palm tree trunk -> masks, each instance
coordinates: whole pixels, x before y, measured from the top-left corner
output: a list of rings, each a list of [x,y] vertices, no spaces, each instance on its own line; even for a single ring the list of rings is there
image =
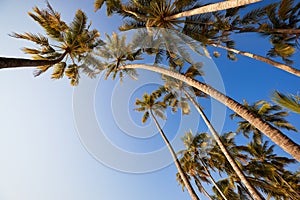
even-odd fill
[[[199,191],[201,192],[211,200],[213,200],[209,194],[202,185],[198,178],[196,176],[192,176],[194,179],[195,183],[197,186]]]
[[[265,199],[261,196],[261,195],[252,185],[247,179],[246,177],[235,161],[225,147],[220,138],[219,135],[210,122],[203,111],[195,100],[185,91],[184,91],[186,96],[192,103],[195,107],[204,121],[206,125],[209,129],[216,141],[222,152],[223,153],[233,169],[239,178],[245,186],[249,191],[254,198],[254,199],[259,200]]]
[[[193,87],[194,87],[210,96],[218,101],[222,103],[235,112],[243,118],[249,122],[268,137],[276,144],[292,156],[297,160],[300,161],[300,146],[285,135],[282,132],[260,118],[254,115],[242,105],[234,100],[218,91],[210,86],[206,84],[190,78],[176,72],[160,67],[150,65],[140,64],[132,64],[130,65],[126,65],[119,68],[119,70],[126,69],[144,69],[152,71],[172,77],[176,79],[184,82]]]
[[[231,48],[229,48],[225,46],[217,44],[207,44],[215,47],[224,49],[231,52],[245,56],[251,58],[262,61],[268,64],[273,65],[273,66],[290,73],[296,75],[296,76],[300,76],[300,70],[292,67],[275,61],[265,57],[254,54],[247,52],[241,51]]]
[[[20,58],[14,58],[0,57],[0,69],[12,68],[27,67],[33,67],[40,66],[53,65],[62,61],[65,56],[66,56],[67,52],[64,52],[61,56],[56,59],[52,60],[36,60]]]
[[[160,133],[169,150],[174,161],[178,171],[184,183],[184,184],[188,191],[192,199],[193,200],[199,200],[199,198],[195,192],[185,173],[182,168],[179,161],[178,160],[175,152],[173,148],[169,142],[169,141],[165,135],[158,122],[153,113],[151,109],[150,110],[150,114],[156,125],[156,126]]]
[[[172,16],[166,17],[165,16],[165,20],[171,20],[184,17],[196,15],[204,13],[213,12],[217,11],[224,10],[241,6],[257,2],[262,1],[260,0],[227,0],[229,1],[225,1],[208,5],[194,9],[176,14]]]
[[[206,165],[203,160],[199,155],[197,151],[197,156],[201,163],[204,169],[208,175],[213,184],[220,194],[224,200],[228,200],[224,194],[215,181],[210,172],[206,166]]]
[[[285,29],[274,29],[264,30],[257,28],[259,29],[245,28],[233,27],[229,30],[236,30],[240,31],[237,33],[250,32],[267,33],[279,33],[284,34],[295,35],[300,34],[300,29],[291,29],[293,28]]]

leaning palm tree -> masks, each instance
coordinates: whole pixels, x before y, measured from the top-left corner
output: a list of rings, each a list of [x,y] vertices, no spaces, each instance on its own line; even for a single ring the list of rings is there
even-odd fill
[[[287,121],[284,117],[288,116],[288,112],[284,111],[283,112],[281,107],[277,105],[272,105],[269,103],[265,101],[259,101],[253,104],[254,105],[249,105],[245,99],[244,101],[244,105],[249,111],[257,116],[259,116],[266,121],[272,124],[276,127],[294,131],[297,132],[297,129]],[[262,132],[259,130],[254,126],[247,121],[243,120],[238,122],[239,128],[238,126],[237,133],[242,133],[245,137],[249,138],[249,134],[253,133],[253,139],[257,144],[261,144],[262,142]],[[229,115],[232,119],[237,117],[241,117],[236,113]]]
[[[11,36],[18,38],[28,40],[37,44],[41,48],[23,48],[24,52],[33,56],[33,60],[29,59],[11,58],[0,58],[0,69],[6,68],[29,67],[37,66],[38,68],[35,74],[37,76],[54,66],[54,70],[52,74],[52,79],[60,79],[64,74],[71,79],[71,85],[77,85],[79,77],[79,69],[88,70],[88,67],[81,62],[82,58],[96,47],[104,43],[99,39],[100,33],[96,30],[89,30],[89,26],[87,26],[87,18],[84,12],[78,10],[71,24],[67,25],[61,18],[59,13],[54,10],[47,1],[47,9],[40,10],[38,7],[33,8],[33,12],[29,12],[29,16],[33,18],[37,22],[38,22],[45,31],[47,36],[40,34],[27,33],[21,34],[15,33]]]
[[[238,114],[243,118],[249,122],[268,137],[275,143],[292,156],[296,159],[300,161],[300,146],[285,135],[279,130],[263,120],[259,117],[248,111],[244,106],[210,86],[206,84],[186,76],[175,71],[171,69],[166,69],[158,65],[136,64],[129,64],[136,59],[132,58],[136,56],[142,51],[134,49],[130,49],[127,55],[133,55],[135,56],[124,57],[122,61],[122,65],[118,64],[116,68],[115,65],[110,65],[108,60],[107,63],[107,67],[102,69],[109,71],[109,73],[117,74],[121,75],[131,69],[143,69],[159,73],[174,78],[183,82],[210,96],[228,107]],[[118,49],[111,49],[111,53],[113,53]],[[114,63],[120,63],[115,60]],[[99,47],[99,49],[103,49],[103,47]],[[102,62],[99,62],[100,67]],[[108,45],[108,43],[105,44]]]
[[[183,170],[181,165],[177,158],[176,154],[168,139],[167,138],[159,124],[155,116],[155,115],[163,119],[165,119],[166,118],[163,112],[166,107],[165,103],[159,101],[156,99],[158,98],[153,95],[149,95],[145,93],[142,100],[136,99],[135,105],[140,106],[134,110],[141,112],[144,112],[142,119],[142,123],[145,123],[149,118],[153,119],[155,124],[168,148],[174,161],[181,178],[183,181],[190,195],[193,200],[197,200],[199,199],[192,186],[189,181],[187,176]]]
[[[229,10],[225,12],[212,13],[200,14],[202,15],[188,17],[186,20],[188,22],[193,21],[198,23],[186,23],[182,31],[185,34],[200,42],[205,46],[210,46],[226,50],[228,58],[233,60],[237,60],[235,53],[246,57],[264,62],[285,71],[300,77],[300,70],[291,66],[287,64],[276,61],[268,57],[259,55],[248,51],[241,50],[234,48],[234,42],[229,36],[233,33],[238,33],[251,32],[251,30],[255,29],[255,25],[263,23],[267,23],[272,20],[264,20],[267,16],[268,10],[272,8],[269,4],[268,6],[256,9],[253,10],[243,15],[239,13],[239,9]],[[295,45],[290,45],[284,50],[283,46],[279,51],[279,47],[274,51],[282,54],[293,49]],[[272,35],[274,30],[271,26],[270,28],[262,30],[260,31],[265,35]],[[298,35],[296,33],[289,35],[290,39],[294,39]],[[276,33],[278,36],[287,38],[284,33]],[[213,53],[217,57],[220,55],[217,51]],[[236,32],[237,29],[240,32]]]
[[[295,95],[286,95],[277,91],[275,91],[272,95],[272,100],[279,105],[288,108],[290,111],[300,114],[300,97]]]

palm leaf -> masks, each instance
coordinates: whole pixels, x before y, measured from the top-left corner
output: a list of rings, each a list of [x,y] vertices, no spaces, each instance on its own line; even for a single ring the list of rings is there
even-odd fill
[[[95,12],[100,9],[101,9],[101,8],[103,5],[105,1],[106,0],[95,0],[94,3],[94,12]]]
[[[289,95],[285,95],[277,91],[276,90],[273,94],[272,100],[276,103],[282,106],[287,108],[293,112],[300,114],[300,103],[299,98],[298,100],[295,96]]]
[[[54,65],[54,70],[51,77],[53,79],[59,79],[63,77],[65,68],[66,67],[66,63],[65,62],[61,62]]]

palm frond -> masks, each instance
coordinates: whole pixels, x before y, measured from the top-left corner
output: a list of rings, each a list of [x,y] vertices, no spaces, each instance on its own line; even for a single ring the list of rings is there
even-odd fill
[[[290,95],[284,95],[284,94],[277,91],[275,91],[272,96],[272,100],[276,103],[282,106],[287,108],[293,112],[300,114],[300,102],[299,97]]]
[[[54,69],[51,77],[53,79],[58,79],[62,78],[64,74],[64,70],[65,70],[67,64],[65,62],[61,62],[59,63],[58,63],[54,65]]]

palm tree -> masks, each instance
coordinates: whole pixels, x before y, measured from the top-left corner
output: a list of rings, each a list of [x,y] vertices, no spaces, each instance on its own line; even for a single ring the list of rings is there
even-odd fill
[[[215,143],[208,152],[209,158],[207,165],[212,169],[218,169],[219,173],[224,174],[224,173],[228,175],[228,177],[224,179],[217,182],[217,184],[228,199],[249,199],[247,198],[253,199],[251,194],[248,189],[243,184],[236,172],[228,161],[218,144],[214,139],[212,143]],[[234,132],[230,132],[224,134],[219,137],[225,147],[240,169],[244,169],[242,163],[245,163],[247,156],[241,153],[236,144],[234,138]],[[220,196],[216,189],[217,188],[213,188],[214,192],[219,196]],[[244,175],[247,179],[250,182],[249,178]],[[238,193],[235,193],[236,189]],[[242,196],[244,198],[238,198]]]
[[[125,28],[150,27],[170,28],[172,29],[183,23],[185,21],[180,19],[181,18],[189,16],[196,15],[203,13],[214,12],[219,10],[228,9],[260,1],[261,0],[243,0],[239,1],[233,0],[212,4],[201,7],[195,4],[195,0],[182,1],[178,0],[174,1],[167,0],[163,0],[147,1],[142,0],[136,1],[131,0],[125,5],[123,5],[120,14],[133,20],[125,22]],[[123,27],[120,29],[124,29],[124,25]]]
[[[279,105],[287,108],[293,112],[300,114],[300,97],[298,96],[288,95],[284,95],[284,94],[277,91],[275,91],[272,96],[272,100]]]
[[[276,127],[294,131],[297,132],[297,129],[286,120],[285,121],[284,117],[288,116],[288,112],[282,111],[281,107],[277,105],[271,105],[270,103],[263,101],[259,101],[253,104],[254,105],[249,105],[244,99],[244,105],[249,111],[250,112],[257,116],[258,116],[263,119],[263,120],[272,124]],[[238,122],[239,127],[238,127],[237,131],[238,133],[242,132],[245,137],[249,138],[249,134],[253,132],[253,139],[257,144],[261,144],[262,140],[262,132],[248,122],[248,121],[243,120]],[[232,119],[237,117],[241,117],[236,113],[229,115]]]
[[[62,21],[59,13],[53,10],[50,4],[47,1],[47,9],[40,10],[38,7],[33,8],[33,12],[29,12],[29,15],[44,28],[47,37],[40,34],[27,33],[21,34],[14,33],[12,36],[18,38],[28,40],[33,42],[40,46],[40,48],[24,48],[23,50],[25,53],[33,55],[33,60],[16,58],[0,58],[0,68],[30,67],[37,66],[38,68],[35,74],[37,76],[54,66],[54,70],[52,74],[53,79],[60,79],[64,74],[71,79],[71,84],[74,85],[78,84],[79,75],[78,72],[79,69],[87,70],[87,66],[82,64],[81,60],[87,53],[92,51],[96,47],[104,43],[99,39],[100,33],[96,30],[89,31],[89,26],[87,26],[87,18],[84,12],[78,10],[71,24],[69,25]],[[52,45],[49,41],[49,39],[55,41]]]
[[[117,60],[113,61],[114,64],[106,63],[103,69],[108,71],[110,75],[112,73],[121,75],[131,69],[143,69],[159,73],[163,75],[169,76],[185,83],[208,95],[227,106],[250,123],[267,136],[274,142],[284,150],[291,155],[296,159],[300,161],[300,146],[293,141],[285,135],[282,132],[255,115],[242,105],[208,85],[186,76],[175,71],[169,69],[165,69],[156,65],[136,64],[128,64],[136,59],[133,58],[138,56],[142,51],[130,48],[129,55],[135,55],[133,56],[125,57],[122,61],[122,65],[118,64],[116,68],[115,66]],[[114,48],[107,54],[114,54],[115,51],[118,51],[119,48]],[[102,66],[102,62],[99,62],[99,65]],[[103,47],[99,47],[99,49],[103,49]],[[115,38],[118,38],[117,34]],[[106,43],[107,46],[110,43]]]
[[[189,165],[189,167],[186,171],[191,171],[193,172],[188,174],[193,174],[193,177],[198,175],[199,177],[199,172],[201,172],[203,178],[201,179],[204,181],[209,183],[209,182],[206,177],[208,177],[223,199],[226,200],[228,199],[226,197],[218,186],[216,182],[210,172],[208,168],[205,160],[208,158],[207,153],[209,147],[210,147],[211,143],[210,138],[207,133],[204,133],[198,134],[194,136],[192,132],[188,130],[188,133],[187,131],[182,139],[186,149],[179,152],[178,153],[183,155],[180,161],[186,163],[192,162],[193,163],[197,163],[193,165]],[[201,168],[198,166],[201,166],[202,170],[198,169]],[[202,172],[203,170],[205,173]]]
[[[278,156],[274,152],[274,145],[269,146],[267,140],[261,144],[251,141],[247,146],[240,146],[239,150],[246,152],[248,155],[248,163],[244,167],[245,172],[246,172],[257,180],[255,181],[260,185],[258,180],[262,180],[269,184],[269,186],[265,188],[265,184],[259,187],[264,191],[270,196],[283,198],[298,199],[300,198],[299,184],[299,179],[290,179],[295,175],[284,168],[289,164],[295,163],[296,160]]]
[[[199,192],[203,193],[208,199],[212,200],[211,196],[209,194],[205,189],[201,183],[201,181],[209,183],[209,181],[207,178],[207,174],[204,173],[203,166],[200,165],[192,154],[192,153],[187,151],[185,152],[184,152],[180,160],[180,163],[182,167],[184,172],[185,172],[189,179],[193,178],[197,187],[198,187]],[[177,180],[182,186],[184,190],[185,185],[179,173],[176,174],[177,178]]]
[[[231,59],[236,60],[235,54],[237,54],[261,61],[280,69],[295,75],[300,76],[300,70],[292,67],[286,64],[281,63],[264,56],[259,55],[246,51],[242,51],[234,48],[234,41],[231,39],[229,37],[231,33],[235,33],[238,25],[244,27],[248,27],[249,32],[253,29],[252,25],[262,23],[263,18],[266,14],[270,6],[266,6],[268,7],[259,8],[249,12],[242,16],[238,13],[239,9],[234,9],[234,11],[231,9],[225,12],[221,13],[209,13],[196,16],[188,17],[185,21],[197,21],[197,23],[186,23],[182,31],[185,34],[196,40],[201,42],[204,46],[209,45],[218,48],[225,49],[228,53],[228,58]],[[272,34],[273,29],[268,32],[264,31],[263,34]],[[217,58],[219,55],[216,51],[215,54]],[[278,34],[283,36],[283,33]],[[226,45],[222,45],[223,42]],[[296,34],[292,37],[296,36]]]
[[[262,198],[258,191],[253,187],[244,174],[225,147],[220,138],[219,135],[210,122],[200,106],[192,96],[191,92],[188,88],[186,84],[181,81],[166,76],[162,76],[165,81],[165,88],[170,92],[168,93],[174,95],[168,95],[166,99],[170,102],[175,106],[177,105],[176,101],[179,102],[178,105],[182,108],[184,114],[189,112],[188,102],[182,101],[185,99],[179,94],[183,94],[195,107],[216,141],[228,161],[242,182],[252,195],[256,199],[262,199]],[[186,72],[182,73],[187,77],[194,77],[201,74],[198,69],[192,66],[193,67],[188,68]],[[179,100],[176,99],[179,98]]]
[[[181,178],[183,180],[184,184],[193,200],[197,200],[199,199],[188,179],[185,173],[182,168],[180,163],[178,160],[175,152],[169,141],[164,133],[157,120],[155,116],[155,115],[165,120],[165,116],[163,112],[166,107],[165,103],[159,101],[156,99],[158,98],[153,95],[149,95],[145,93],[142,100],[136,99],[135,105],[140,106],[134,110],[141,112],[144,112],[142,119],[142,123],[145,123],[149,118],[150,116],[154,121],[154,122],[169,150],[174,161]]]
[[[285,135],[282,132],[252,113],[245,107],[234,100],[218,91],[210,86],[206,84],[190,78],[177,72],[162,68],[157,66],[142,64],[131,64],[129,65],[124,65],[118,68],[118,71],[129,69],[143,69],[156,72],[162,74],[166,75],[179,80],[186,83],[191,86],[201,91],[227,106],[227,107],[231,109],[254,126],[268,137],[275,143],[292,156],[300,162],[300,146],[293,141]]]

